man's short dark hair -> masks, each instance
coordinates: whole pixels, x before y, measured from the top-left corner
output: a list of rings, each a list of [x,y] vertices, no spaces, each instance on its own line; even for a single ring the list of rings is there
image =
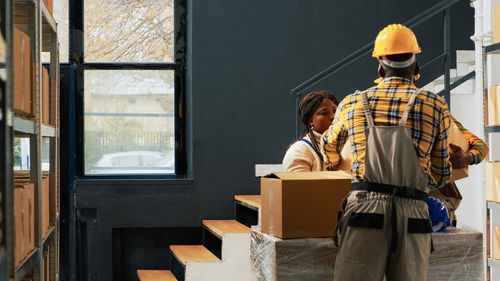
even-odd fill
[[[386,56],[388,60],[400,62],[401,61],[405,61],[411,58],[413,54],[414,53],[403,53],[405,54],[388,55]]]

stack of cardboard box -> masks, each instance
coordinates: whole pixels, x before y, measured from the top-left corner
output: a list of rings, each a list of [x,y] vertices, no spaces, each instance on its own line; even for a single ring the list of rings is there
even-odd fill
[[[14,26],[13,33],[13,75],[14,79],[13,84],[14,104],[14,108],[17,112],[30,118],[34,116],[36,110],[35,108],[36,104],[33,99],[33,66],[29,36],[19,29]]]

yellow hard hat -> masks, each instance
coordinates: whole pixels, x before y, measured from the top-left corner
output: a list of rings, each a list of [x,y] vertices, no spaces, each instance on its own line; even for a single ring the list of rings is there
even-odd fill
[[[377,58],[383,56],[407,53],[420,53],[421,49],[418,44],[415,34],[408,28],[400,24],[391,24],[381,30],[376,38],[374,46],[374,50],[371,56]]]

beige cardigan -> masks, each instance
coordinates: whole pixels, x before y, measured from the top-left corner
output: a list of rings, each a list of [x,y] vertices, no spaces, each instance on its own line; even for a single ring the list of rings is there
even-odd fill
[[[325,168],[322,160],[313,149],[310,145],[303,141],[299,140],[290,146],[285,155],[282,162],[283,167],[286,172],[316,171],[321,171]],[[322,135],[318,133],[314,132],[315,137],[319,147],[321,147]],[[303,138],[310,142],[309,134]]]

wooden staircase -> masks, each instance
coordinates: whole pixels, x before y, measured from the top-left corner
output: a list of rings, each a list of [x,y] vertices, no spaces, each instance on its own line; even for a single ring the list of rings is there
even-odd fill
[[[234,200],[234,210],[235,220],[202,220],[202,245],[170,245],[171,262],[170,270],[136,270],[140,281],[217,281],[250,280],[251,269],[250,264],[250,226],[258,224],[260,201],[260,195],[235,195]]]
[[[160,281],[158,280],[167,281],[173,281],[177,280],[171,272],[172,271],[166,270],[137,270],[137,274],[139,278],[139,280],[144,281]]]

